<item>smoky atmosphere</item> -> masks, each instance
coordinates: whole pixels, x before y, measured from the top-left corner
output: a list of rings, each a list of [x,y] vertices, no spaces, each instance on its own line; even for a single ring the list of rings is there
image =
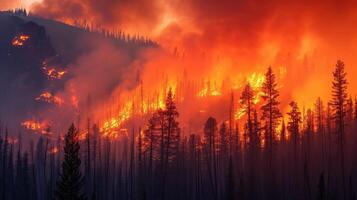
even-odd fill
[[[0,200],[7,200],[199,200],[357,200],[357,1],[259,0],[71,0],[0,0]]]

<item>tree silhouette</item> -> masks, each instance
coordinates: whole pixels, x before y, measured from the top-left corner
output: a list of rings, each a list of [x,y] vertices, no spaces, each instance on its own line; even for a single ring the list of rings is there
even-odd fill
[[[59,200],[78,200],[85,199],[85,195],[82,192],[83,182],[83,178],[81,174],[80,169],[81,161],[79,157],[79,153],[80,147],[78,139],[78,133],[76,129],[72,123],[65,137],[64,156],[64,160],[62,164],[62,170],[59,181],[57,184],[57,189],[55,193],[55,198]]]
[[[296,161],[296,154],[297,150],[296,149],[298,141],[299,135],[299,128],[301,121],[302,123],[301,117],[301,113],[296,102],[292,101],[289,105],[290,105],[290,112],[287,113],[289,117],[288,125],[287,128],[290,133],[292,136],[293,143],[294,145],[294,151],[295,163]]]
[[[269,151],[270,157],[269,162],[270,162],[269,166],[271,167],[272,158],[273,150],[273,143],[275,131],[279,123],[279,120],[282,116],[278,108],[279,104],[278,98],[279,96],[278,90],[276,89],[277,85],[275,78],[275,74],[273,72],[271,67],[268,67],[268,69],[265,75],[265,79],[263,84],[262,89],[263,94],[262,97],[265,103],[264,104],[261,108],[262,112],[262,119],[265,123],[263,127],[269,143],[268,144]]]
[[[177,150],[179,146],[180,136],[180,131],[179,124],[177,121],[179,114],[176,107],[173,94],[171,88],[170,88],[167,95],[165,104],[165,108],[161,113],[161,136],[161,144],[163,164],[162,169],[163,169],[162,180],[162,184],[161,199],[165,199],[166,181],[168,172],[170,165],[177,156]]]
[[[208,175],[211,187],[211,189],[216,200],[217,196],[216,190],[217,184],[217,169],[216,154],[217,146],[216,142],[217,138],[217,122],[215,118],[211,117],[209,117],[205,124],[204,131],[204,152]]]
[[[244,109],[245,109],[245,113],[247,114],[247,123],[248,131],[250,138],[253,134],[253,125],[252,120],[253,104],[254,92],[252,88],[249,83],[248,83],[243,90],[242,94],[240,98],[240,102]]]
[[[331,105],[333,113],[333,116],[337,131],[339,140],[340,159],[341,163],[342,180],[343,190],[343,194],[346,198],[345,184],[344,159],[344,147],[345,127],[346,123],[345,118],[346,118],[347,96],[348,98],[347,91],[347,86],[346,73],[344,69],[346,67],[342,61],[338,60],[336,64],[335,69],[333,73],[332,92],[332,96]]]
[[[321,98],[320,97],[316,99],[315,106],[316,121],[317,125],[317,132],[322,133],[324,130],[324,118],[325,120],[324,113],[324,106]]]

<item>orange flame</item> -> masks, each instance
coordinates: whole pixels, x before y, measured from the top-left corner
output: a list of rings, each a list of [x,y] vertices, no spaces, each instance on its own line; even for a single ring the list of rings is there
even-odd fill
[[[216,96],[220,96],[222,95],[222,91],[220,89],[217,85],[215,81],[213,85],[209,80],[206,85],[205,83],[205,85],[204,88],[201,89],[198,94],[198,97]]]
[[[15,36],[12,41],[12,45],[15,46],[23,46],[28,39],[30,39],[30,36],[24,34],[20,34],[16,36]]]
[[[48,66],[46,61],[45,61],[42,63],[43,65],[42,69],[45,74],[46,74],[49,79],[62,79],[63,77],[67,72],[66,70],[57,70],[56,67],[52,66],[50,67]]]
[[[41,94],[34,100],[41,101],[49,103],[52,103],[57,105],[61,105],[65,102],[59,97],[55,96],[49,92],[45,92]]]
[[[253,104],[257,105],[260,101],[260,97],[261,97],[263,93],[262,94],[261,88],[264,82],[265,78],[264,74],[260,73],[252,73],[247,79],[247,81],[255,92],[255,95],[253,99]],[[242,118],[245,114],[246,113],[246,109],[244,108],[239,108],[234,115],[235,119],[238,120]]]
[[[33,120],[27,120],[23,122],[22,121],[21,126],[22,126],[27,129],[44,135],[51,135],[51,132],[50,132],[48,123],[45,122],[41,122]]]

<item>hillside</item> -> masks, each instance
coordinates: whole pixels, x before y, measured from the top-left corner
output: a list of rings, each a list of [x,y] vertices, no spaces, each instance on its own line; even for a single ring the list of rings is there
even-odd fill
[[[42,109],[46,109],[54,105],[34,100],[44,91],[48,91],[55,93],[62,90],[65,86],[66,81],[72,77],[71,72],[66,73],[67,65],[72,65],[82,56],[88,54],[96,49],[103,44],[111,45],[128,55],[129,60],[134,60],[137,56],[137,52],[141,49],[146,48],[157,47],[157,44],[149,40],[143,40],[126,37],[116,37],[71,26],[51,20],[9,12],[0,12],[0,78],[1,82],[0,87],[0,93],[2,96],[2,103],[0,107],[0,118],[6,118],[16,126],[25,118],[30,118]],[[9,113],[12,113],[11,118],[7,116],[3,117]],[[67,75],[62,78],[64,71]]]

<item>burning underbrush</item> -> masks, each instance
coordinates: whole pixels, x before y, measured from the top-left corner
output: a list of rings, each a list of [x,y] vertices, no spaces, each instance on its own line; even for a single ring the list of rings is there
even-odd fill
[[[13,39],[12,42],[11,42],[13,46],[18,47],[24,46],[26,42],[30,39],[30,36],[25,34],[20,34],[16,35]]]
[[[66,73],[67,75],[67,71],[63,69],[59,69],[55,66],[48,66],[48,64],[45,60],[42,64],[43,65],[42,69],[44,73],[48,78],[49,79],[61,79],[63,78]]]

